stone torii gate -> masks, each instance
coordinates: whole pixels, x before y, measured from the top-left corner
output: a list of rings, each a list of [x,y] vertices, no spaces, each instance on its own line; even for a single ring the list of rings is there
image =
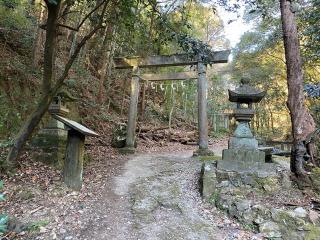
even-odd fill
[[[131,89],[131,93],[128,118],[126,144],[125,152],[135,153],[134,142],[135,144],[135,135],[139,90],[139,79],[152,81],[173,80],[198,79],[198,118],[199,140],[199,148],[197,152],[200,155],[209,155],[208,146],[208,130],[207,107],[207,89],[206,66],[203,62],[199,61],[198,58],[191,59],[187,54],[178,54],[174,55],[162,55],[143,57],[114,58],[115,68],[118,69],[132,69]],[[198,76],[192,72],[184,73],[153,74],[140,74],[139,68],[163,67],[176,66],[187,66],[189,65],[197,65]],[[217,51],[213,53],[207,63],[212,64],[227,63],[230,52],[230,50],[226,50],[222,51]]]

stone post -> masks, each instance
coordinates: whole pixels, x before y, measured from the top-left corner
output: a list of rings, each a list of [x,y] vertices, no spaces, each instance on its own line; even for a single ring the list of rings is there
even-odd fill
[[[132,152],[134,152],[135,142],[135,135],[137,116],[138,101],[139,91],[139,70],[138,66],[134,66],[133,69],[131,83],[131,93],[129,111],[128,120],[127,131],[126,144],[126,148],[127,150],[131,149]]]
[[[201,62],[198,62],[198,117],[199,139],[199,149],[208,149],[208,129],[207,110],[207,88],[206,69],[206,65]]]
[[[84,149],[85,135],[74,129],[70,129],[68,132],[68,139],[66,151],[65,160],[63,171],[63,182],[69,187],[75,190],[80,190],[82,186],[83,158],[84,160]]]

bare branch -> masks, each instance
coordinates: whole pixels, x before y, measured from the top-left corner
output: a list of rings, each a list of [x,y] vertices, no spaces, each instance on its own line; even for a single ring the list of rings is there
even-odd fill
[[[77,31],[76,32],[80,30],[77,28],[72,27],[64,24],[58,24],[59,28],[60,27],[66,28],[73,31]]]
[[[69,71],[71,68],[81,49],[86,43],[99,29],[103,28],[103,17],[106,11],[107,6],[109,2],[108,0],[105,4],[100,17],[99,24],[93,29],[85,36],[83,37],[81,41],[76,47],[73,54],[72,54],[67,63],[64,70],[62,75],[59,78],[54,86],[51,90],[53,92],[57,92],[62,85],[65,79],[66,78],[67,78]]]
[[[110,0],[104,0],[102,1],[93,9],[84,17],[80,23],[77,28],[79,30],[86,20],[99,8],[105,3],[106,3],[107,5]]]

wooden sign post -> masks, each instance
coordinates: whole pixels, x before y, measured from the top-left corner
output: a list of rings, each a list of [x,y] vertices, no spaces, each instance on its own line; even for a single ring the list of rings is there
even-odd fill
[[[100,135],[82,125],[74,121],[57,115],[53,115],[54,118],[64,123],[67,128],[68,132],[67,144],[64,163],[62,175],[63,175],[63,181],[66,185],[74,190],[80,191],[82,184],[83,163],[84,155],[84,148],[85,136],[92,136],[96,137]]]

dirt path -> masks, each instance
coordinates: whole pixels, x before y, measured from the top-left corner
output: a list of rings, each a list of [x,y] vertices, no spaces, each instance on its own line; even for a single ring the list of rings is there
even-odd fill
[[[5,179],[7,201],[1,203],[4,211],[18,220],[18,225],[13,227],[18,234],[8,234],[15,240],[137,240],[210,240],[219,239],[232,240],[259,239],[258,235],[242,230],[239,225],[214,208],[208,203],[204,203],[200,197],[198,182],[201,165],[200,161],[191,157],[196,147],[184,147],[180,145],[173,145],[166,148],[152,148],[138,149],[143,153],[132,156],[119,156],[115,150],[103,147],[94,147],[89,150],[94,159],[85,167],[84,176],[84,183],[81,192],[74,192],[64,186],[61,181],[59,172],[40,163],[25,161],[26,165],[22,165],[15,175]],[[219,155],[225,143],[220,141],[210,147]],[[20,226],[31,225],[33,231],[19,230]]]
[[[101,195],[103,197],[92,204],[92,208],[87,212],[87,216],[91,216],[83,227],[80,233],[71,234],[75,237],[66,239],[84,239],[133,240],[183,240],[244,239],[251,234],[239,230],[239,226],[216,211],[209,208],[202,201],[199,195],[198,186],[199,173],[201,164],[198,160],[191,158],[192,152],[188,152],[181,154],[146,154],[134,156],[126,163],[122,172],[119,176],[114,177],[112,186],[106,186]]]

